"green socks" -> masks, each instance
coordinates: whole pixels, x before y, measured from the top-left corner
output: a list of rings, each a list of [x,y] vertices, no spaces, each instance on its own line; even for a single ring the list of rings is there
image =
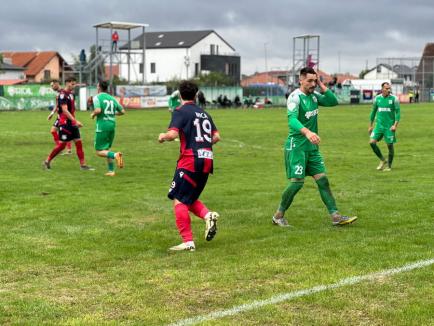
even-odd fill
[[[381,161],[385,161],[384,157],[381,152],[379,148],[376,143],[370,143],[370,145],[372,149],[376,155]]]
[[[117,153],[109,151],[107,154],[107,158],[114,159],[115,158],[115,154]]]
[[[112,161],[108,161],[108,171],[113,172],[114,172],[114,162]]]
[[[327,208],[330,214],[336,213],[338,211],[335,200],[331,192],[331,191],[328,179],[325,175],[317,180],[316,181],[320,194],[321,198],[323,202]]]
[[[387,144],[388,150],[389,151],[388,154],[388,167],[391,168],[392,166],[392,164],[394,156],[394,147],[393,143],[391,144]]]
[[[281,212],[285,212],[290,206],[295,196],[299,190],[303,187],[304,183],[303,181],[299,182],[292,182],[287,186],[282,195],[282,197],[280,205],[278,210]]]

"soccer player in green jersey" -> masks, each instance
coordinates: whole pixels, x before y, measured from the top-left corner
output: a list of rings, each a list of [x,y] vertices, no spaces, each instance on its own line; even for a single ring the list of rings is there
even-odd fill
[[[370,145],[376,156],[380,159],[380,163],[377,167],[377,170],[391,171],[392,164],[394,156],[394,144],[396,141],[396,137],[395,133],[400,120],[400,106],[398,98],[391,94],[391,86],[387,81],[382,84],[382,93],[376,96],[372,108],[370,116],[370,124],[368,130],[370,137]],[[382,154],[380,149],[377,144],[383,137],[388,147],[388,158],[387,162]],[[375,129],[374,126],[374,119],[375,123]]]
[[[113,159],[115,160],[119,168],[123,168],[124,164],[123,157],[121,152],[113,152],[111,149],[115,134],[115,129],[116,125],[115,116],[125,114],[125,110],[114,97],[107,93],[108,87],[108,83],[105,81],[100,81],[97,86],[98,94],[93,99],[93,104],[94,108],[91,114],[91,119],[97,118],[96,123],[96,129],[94,145],[96,152],[98,156],[107,158],[108,168],[108,172],[104,175],[109,176],[115,176],[114,165]]]
[[[300,70],[300,88],[292,92],[289,96],[287,102],[287,106],[288,122],[290,130],[289,135],[285,144],[284,152],[286,171],[287,177],[290,181],[283,193],[279,207],[272,218],[273,224],[284,227],[289,226],[288,221],[284,218],[284,214],[290,206],[296,194],[304,186],[304,179],[306,175],[312,176],[317,184],[321,198],[327,208],[332,220],[332,225],[345,225],[353,222],[358,218],[355,216],[351,217],[341,215],[338,211],[336,203],[331,191],[323,160],[318,148],[320,141],[318,134],[318,123],[317,119],[318,111],[318,106],[325,106],[329,107],[336,106],[338,102],[333,92],[326,87],[319,78],[315,70],[309,67]],[[316,86],[319,86],[321,93],[315,91]]]

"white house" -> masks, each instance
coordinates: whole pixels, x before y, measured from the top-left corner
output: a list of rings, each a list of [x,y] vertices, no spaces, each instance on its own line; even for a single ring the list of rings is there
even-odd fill
[[[213,30],[203,30],[199,31],[180,31],[158,32],[145,32],[145,80],[147,83],[152,82],[163,82],[174,79],[187,79],[214,71],[219,71],[229,76],[238,84],[240,80],[240,57],[232,46]],[[131,43],[131,54],[130,77],[131,81],[141,81],[143,70],[142,60],[143,38],[143,34],[135,38]],[[123,59],[120,69],[120,77],[127,79],[128,73],[128,66]],[[124,54],[128,48],[128,44],[119,47]]]
[[[375,67],[367,72],[363,77],[363,79],[370,80],[387,80],[394,79],[398,78],[398,74],[393,70],[393,68],[387,65],[383,64],[380,64]]]

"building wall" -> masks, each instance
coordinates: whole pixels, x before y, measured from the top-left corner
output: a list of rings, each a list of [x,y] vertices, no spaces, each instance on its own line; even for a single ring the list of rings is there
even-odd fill
[[[36,82],[40,82],[45,80],[44,71],[46,70],[50,70],[50,78],[48,79],[60,79],[60,61],[58,56],[54,56],[49,62],[34,78],[33,81]]]
[[[7,70],[5,71],[1,71],[0,74],[0,80],[18,80],[25,79],[25,75],[23,71],[17,70]]]
[[[214,33],[212,33],[203,39],[190,48],[154,49],[146,49],[146,82],[165,82],[174,79],[188,79],[195,76],[196,64],[198,64],[198,72],[201,71],[200,63],[202,54],[210,54],[211,44],[218,45],[218,54],[234,54],[233,50]],[[130,76],[131,81],[142,81],[142,73],[140,73],[140,62],[142,62],[142,50],[131,50],[132,54]],[[120,71],[121,77],[127,79],[128,75],[128,67],[126,63],[123,63]],[[155,63],[155,73],[151,73],[151,63]],[[126,55],[122,61],[126,62]]]
[[[381,70],[380,72],[377,72],[377,68],[376,68],[364,75],[363,79],[373,80],[374,79],[394,79],[398,77],[398,75],[394,72],[390,70],[383,66],[380,66]]]

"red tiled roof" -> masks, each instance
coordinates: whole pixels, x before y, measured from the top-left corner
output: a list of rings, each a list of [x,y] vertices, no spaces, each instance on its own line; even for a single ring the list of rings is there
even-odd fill
[[[262,73],[257,73],[251,76],[246,77],[241,80],[241,85],[242,87],[246,87],[252,84],[259,84],[272,83],[281,85],[285,86],[285,82],[280,79],[273,76],[271,72],[269,73],[264,72]]]
[[[12,64],[21,67],[26,68],[25,73],[28,76],[34,76],[38,74],[48,64],[51,59],[57,55],[63,60],[57,52],[53,51],[46,51],[42,52],[3,52],[3,56],[6,58],[11,58]]]

